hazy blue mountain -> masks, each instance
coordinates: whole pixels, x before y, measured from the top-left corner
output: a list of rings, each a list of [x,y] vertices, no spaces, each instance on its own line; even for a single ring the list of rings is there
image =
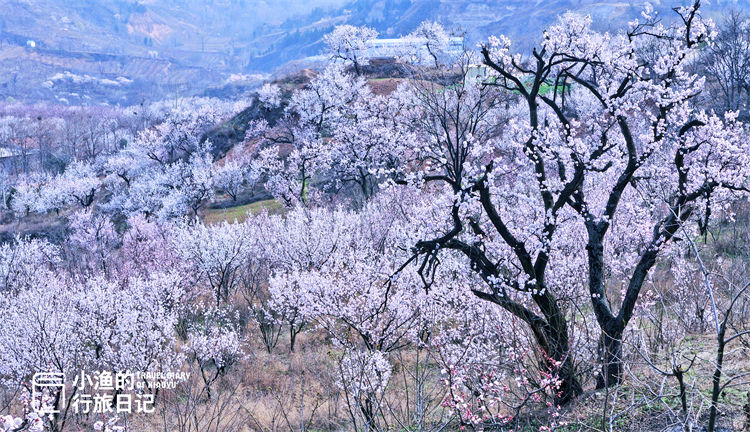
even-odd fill
[[[527,50],[537,42],[542,30],[554,22],[557,16],[569,10],[592,15],[597,28],[614,31],[640,15],[647,1],[577,0],[522,1],[518,0],[269,0],[1,0],[0,7],[0,98],[29,101],[44,100],[75,104],[111,103],[130,104],[162,97],[167,94],[206,94],[224,97],[240,97],[280,66],[319,54],[322,49],[322,36],[338,24],[368,25],[377,29],[383,37],[396,37],[410,33],[420,22],[430,19],[464,32],[472,45],[491,35],[505,34],[513,39],[516,49]],[[729,8],[750,9],[747,1],[716,1],[703,5],[706,15],[718,17]],[[686,0],[665,1],[657,0],[650,3],[667,20],[673,19],[672,7],[689,4]]]

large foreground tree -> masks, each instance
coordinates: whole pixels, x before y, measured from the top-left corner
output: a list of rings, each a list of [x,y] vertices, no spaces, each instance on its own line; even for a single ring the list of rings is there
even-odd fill
[[[722,119],[695,109],[691,100],[702,91],[704,80],[688,72],[686,66],[701,43],[712,36],[712,26],[700,18],[698,1],[690,7],[675,9],[677,24],[667,27],[645,14],[646,23],[632,22],[628,31],[614,35],[592,31],[590,18],[571,14],[562,15],[559,25],[547,29],[541,46],[528,57],[511,54],[508,39],[492,37],[480,50],[490,75],[469,80],[470,61],[465,60],[446,74],[417,81],[413,97],[420,110],[423,138],[410,152],[422,167],[420,175],[407,177],[410,183],[445,186],[446,229],[441,233],[418,242],[414,250],[421,263],[420,271],[427,283],[445,249],[464,256],[468,268],[480,276],[486,285],[471,287],[475,295],[507,310],[529,326],[546,361],[541,367],[558,378],[557,402],[567,402],[582,392],[573,361],[576,355],[571,326],[575,325],[574,302],[580,314],[593,314],[602,330],[599,346],[603,367],[597,386],[613,385],[621,380],[622,335],[633,315],[641,291],[660,253],[673,244],[678,228],[692,217],[702,220],[746,186],[748,175],[748,147],[743,128],[731,114]],[[583,306],[583,296],[590,297],[591,308]]]

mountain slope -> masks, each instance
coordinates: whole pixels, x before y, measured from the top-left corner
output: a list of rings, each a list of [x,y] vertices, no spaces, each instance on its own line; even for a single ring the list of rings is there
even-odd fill
[[[398,37],[409,33],[424,20],[439,21],[448,28],[464,30],[470,47],[492,35],[505,34],[511,38],[516,50],[528,50],[537,43],[542,31],[568,10],[591,15],[597,29],[615,31],[639,16],[647,2],[643,0],[628,2],[613,0],[550,0],[533,2],[517,0],[278,0],[272,2],[246,0],[54,0],[4,0],[0,19],[0,100],[47,101],[75,104],[134,104],[167,96],[203,94],[240,98],[261,82],[265,75],[284,64],[319,55],[323,49],[322,37],[339,24],[368,25],[379,31],[382,37]],[[703,5],[705,15],[718,17],[731,7],[750,11],[748,1],[717,1]],[[670,7],[689,4],[688,0],[662,1],[655,2],[654,7],[667,21],[676,17]]]

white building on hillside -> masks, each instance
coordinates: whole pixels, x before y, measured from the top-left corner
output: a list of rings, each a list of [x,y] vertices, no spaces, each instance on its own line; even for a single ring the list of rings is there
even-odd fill
[[[377,58],[400,57],[406,55],[415,56],[427,62],[432,61],[426,48],[427,39],[422,39],[396,38],[394,39],[376,39],[367,41],[368,48],[365,53],[365,58]],[[449,54],[460,54],[463,50],[463,38],[459,37],[449,37],[443,52]],[[416,47],[421,47],[421,52],[414,52]]]
[[[488,66],[481,64],[472,64],[468,66],[465,77],[465,81],[472,81],[479,80],[484,82],[488,75]]]

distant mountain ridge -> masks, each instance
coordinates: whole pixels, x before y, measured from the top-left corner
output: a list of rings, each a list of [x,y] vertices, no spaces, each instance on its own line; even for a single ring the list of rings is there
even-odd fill
[[[77,0],[3,0],[0,21],[0,100],[41,101],[76,104],[131,104],[172,95],[204,94],[240,98],[260,83],[266,74],[287,63],[318,55],[323,49],[322,36],[340,24],[367,25],[376,28],[383,37],[398,37],[409,33],[424,20],[438,21],[448,28],[461,28],[472,45],[491,35],[503,34],[511,38],[515,49],[525,51],[537,43],[542,31],[568,10],[591,15],[598,30],[615,30],[638,18],[647,1],[577,0],[524,1],[520,0],[367,0],[277,0],[270,2],[246,0]],[[718,1],[703,4],[706,16],[718,17],[729,8],[750,10],[748,0]],[[651,1],[652,7],[667,20],[673,19],[672,7],[692,4],[686,0],[671,1]]]

